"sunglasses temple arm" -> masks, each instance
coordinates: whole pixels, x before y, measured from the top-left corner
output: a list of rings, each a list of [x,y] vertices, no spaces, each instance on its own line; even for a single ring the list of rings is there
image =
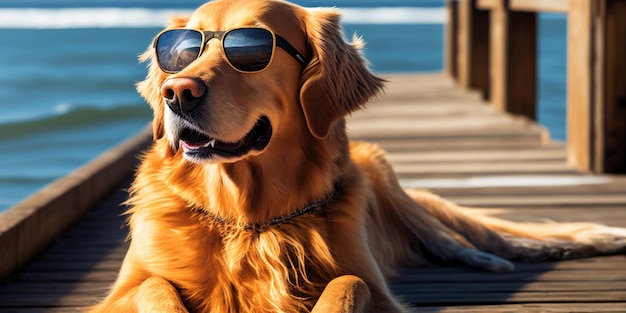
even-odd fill
[[[280,36],[276,35],[276,45],[284,50],[293,57],[304,66],[308,65],[308,64],[310,60],[302,55],[303,54],[299,53],[297,49],[296,49],[283,38]]]

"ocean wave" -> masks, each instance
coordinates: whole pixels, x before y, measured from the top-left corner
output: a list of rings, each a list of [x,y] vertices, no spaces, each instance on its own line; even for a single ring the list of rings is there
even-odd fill
[[[51,9],[37,9],[33,8],[23,9],[0,9],[0,28],[23,29],[55,29],[78,28],[125,28],[148,27],[163,27],[169,16],[178,14],[183,15],[188,14],[190,11],[183,11],[167,10],[163,9],[155,10],[139,8],[73,8]]]
[[[424,8],[402,7],[395,7],[391,8],[382,7],[378,8],[342,8],[343,16],[342,22],[350,24],[441,24],[445,23],[446,17],[445,8]]]
[[[43,175],[35,177],[23,176],[21,173],[20,176],[0,176],[0,186],[5,185],[43,185],[53,180],[57,177],[55,176]],[[2,201],[0,198],[0,204]]]
[[[151,117],[151,112],[147,105],[129,105],[110,108],[82,107],[75,107],[65,104],[56,105],[54,115],[45,115],[21,121],[13,121],[0,124],[0,140],[14,139],[18,137],[27,136],[58,130],[88,125],[112,123],[116,121],[138,119],[149,121]]]
[[[169,16],[176,15],[188,15],[193,11],[187,10],[131,8],[64,8],[56,9],[17,8],[13,9],[0,9],[0,28],[11,29],[55,29],[78,28],[142,28],[163,27]],[[352,24],[440,24],[445,22],[445,8],[398,7],[357,8],[342,8],[344,16],[342,22]]]

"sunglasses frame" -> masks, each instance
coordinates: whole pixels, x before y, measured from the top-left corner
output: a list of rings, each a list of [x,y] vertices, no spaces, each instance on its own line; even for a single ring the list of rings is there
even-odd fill
[[[230,67],[239,72],[244,73],[258,73],[263,71],[269,67],[273,60],[275,52],[277,46],[284,50],[298,61],[303,67],[307,65],[311,61],[305,57],[285,39],[267,28],[261,27],[242,27],[240,28],[235,28],[225,31],[208,31],[186,28],[176,28],[166,29],[157,34],[153,42],[153,49],[155,49],[155,56],[159,67],[164,73],[174,74],[179,72],[190,65],[201,56],[207,43],[212,39],[219,39],[223,55]],[[272,52],[266,66],[261,69],[253,71],[247,71],[239,69],[232,64],[225,50],[223,37],[224,38],[231,32],[246,29],[261,29],[270,33],[272,37]],[[178,30],[191,31],[201,34],[202,38],[202,43],[196,59],[184,67],[180,70],[176,71],[167,70],[162,67],[159,58],[159,54],[157,50],[157,44],[162,35],[169,32]]]

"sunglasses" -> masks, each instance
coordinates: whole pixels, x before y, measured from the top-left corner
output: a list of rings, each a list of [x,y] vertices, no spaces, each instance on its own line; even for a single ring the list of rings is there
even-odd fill
[[[202,31],[191,29],[174,29],[166,30],[157,35],[153,45],[156,52],[156,60],[162,71],[173,74],[179,72],[188,66],[200,56],[208,41],[215,38],[221,40],[223,52],[230,66],[239,72],[252,73],[259,72],[267,68],[273,59],[274,51],[276,46],[280,47],[293,57],[305,67],[309,61],[282,37],[265,28],[238,28],[227,31]]]

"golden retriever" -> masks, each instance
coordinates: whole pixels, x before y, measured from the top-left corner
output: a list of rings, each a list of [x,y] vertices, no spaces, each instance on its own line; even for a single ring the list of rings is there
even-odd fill
[[[95,312],[403,312],[409,310],[391,295],[385,280],[400,266],[422,266],[430,261],[457,262],[494,271],[511,271],[514,265],[506,259],[537,260],[585,257],[599,254],[624,253],[626,244],[626,230],[591,224],[519,224],[479,215],[425,192],[406,192],[400,187],[383,151],[371,144],[348,141],[344,118],[382,90],[384,81],[370,73],[360,53],[361,39],[346,42],[340,27],[340,14],[333,8],[306,9],[280,0],[225,0],[206,3],[188,17],[172,18],[168,29],[179,30],[162,36],[142,57],[151,62],[147,78],[137,86],[154,111],[154,144],[144,156],[131,190],[129,217],[131,243],[117,280],[108,296],[91,310]],[[237,39],[242,34],[245,51],[239,54]],[[262,36],[259,52],[250,47]],[[186,33],[180,29],[201,30]],[[222,31],[247,29],[230,33]]]

